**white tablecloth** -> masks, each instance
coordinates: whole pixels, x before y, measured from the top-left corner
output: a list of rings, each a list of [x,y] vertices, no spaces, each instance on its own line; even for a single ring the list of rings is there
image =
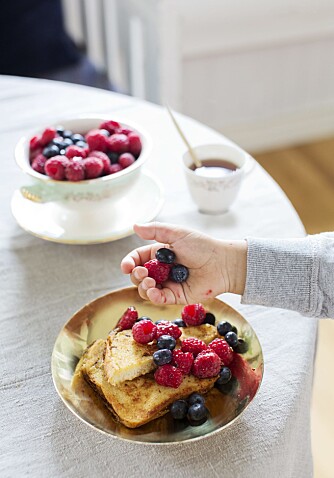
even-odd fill
[[[154,151],[146,167],[164,183],[166,203],[157,219],[194,227],[221,238],[241,238],[247,235],[291,237],[301,237],[305,231],[290,203],[272,179],[258,165],[244,184],[238,199],[228,214],[212,217],[199,214],[189,196],[181,168],[181,157],[184,147],[165,111],[158,107],[128,97],[88,88],[47,81],[0,77],[1,186],[0,237],[0,365],[0,392],[1,400],[0,419],[1,441],[0,468],[2,477],[81,477],[86,476],[117,477],[221,477],[312,477],[309,412],[317,325],[316,321],[288,311],[240,305],[236,297],[226,295],[225,300],[233,304],[252,324],[262,344],[265,363],[265,375],[260,391],[240,419],[222,432],[193,443],[163,446],[142,445],[121,441],[99,433],[85,425],[65,408],[53,386],[50,368],[50,358],[55,340],[65,321],[86,302],[109,291],[129,284],[129,279],[121,274],[119,267],[120,260],[128,251],[143,242],[134,236],[106,244],[86,246],[72,246],[50,243],[27,234],[17,225],[9,210],[12,193],[26,181],[13,160],[13,149],[20,136],[69,116],[85,113],[104,113],[115,119],[130,120],[142,125],[154,139]],[[187,118],[179,118],[193,145],[204,142],[225,141],[222,136]]]

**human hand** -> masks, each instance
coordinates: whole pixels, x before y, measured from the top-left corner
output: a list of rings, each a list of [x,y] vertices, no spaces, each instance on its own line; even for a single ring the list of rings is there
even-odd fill
[[[225,241],[214,239],[209,236],[193,230],[182,228],[178,226],[156,222],[143,225],[134,225],[134,232],[143,239],[157,241],[155,243],[139,247],[128,254],[121,262],[122,273],[129,274],[133,283],[138,286],[138,291],[141,297],[155,304],[182,304],[203,302],[224,292],[231,292],[242,294],[245,286],[247,257],[247,241]],[[168,247],[176,254],[177,262],[186,266],[189,270],[189,276],[186,282],[180,283],[166,281],[162,286],[158,286],[153,278],[148,277],[148,270],[143,266],[145,262],[155,258],[156,251],[162,247]]]

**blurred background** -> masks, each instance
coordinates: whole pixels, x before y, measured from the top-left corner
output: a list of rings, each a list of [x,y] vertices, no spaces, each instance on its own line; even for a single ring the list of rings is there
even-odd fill
[[[0,50],[0,73],[53,79],[113,90],[160,104],[170,103],[171,107],[216,129],[250,152],[274,178],[287,194],[300,216],[308,233],[313,234],[334,229],[334,0],[254,0],[250,2],[234,0],[17,0],[4,3],[0,19],[0,44],[7,47]],[[334,447],[334,383],[325,372],[333,361],[334,321],[320,321],[312,415],[312,434],[316,478],[333,478],[331,453]]]

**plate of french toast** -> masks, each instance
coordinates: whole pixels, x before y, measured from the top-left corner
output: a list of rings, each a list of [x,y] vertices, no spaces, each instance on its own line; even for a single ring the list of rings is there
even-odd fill
[[[263,374],[263,357],[260,343],[252,327],[242,315],[219,299],[211,299],[203,304],[171,305],[158,306],[142,299],[134,286],[111,292],[90,302],[72,316],[62,329],[56,340],[52,356],[52,375],[56,390],[67,407],[86,424],[100,431],[115,437],[135,442],[158,444],[175,443],[198,439],[226,428],[241,414],[252,401],[260,386]]]

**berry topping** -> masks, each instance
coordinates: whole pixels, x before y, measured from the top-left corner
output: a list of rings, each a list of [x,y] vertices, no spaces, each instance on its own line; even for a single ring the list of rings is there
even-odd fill
[[[110,134],[114,134],[120,128],[120,124],[118,122],[110,120],[102,122],[99,128],[107,130]]]
[[[182,319],[178,318],[179,319],[176,319],[172,322],[175,324],[179,327],[186,327],[186,325],[184,321]]]
[[[181,336],[182,332],[178,326],[171,322],[167,321],[160,321],[160,322],[157,326],[157,338],[158,338],[164,335],[169,335],[171,336],[175,339],[177,339]]]
[[[227,342],[223,339],[217,338],[212,341],[208,346],[208,347],[216,353],[221,359],[224,365],[229,365],[233,359],[233,352],[231,348]]]
[[[219,374],[219,376],[216,382],[217,385],[223,385],[229,382],[232,376],[231,371],[228,367],[224,366],[221,370]]]
[[[62,137],[65,138],[71,139],[71,138],[73,134],[74,133],[70,130],[64,130],[62,134]]]
[[[190,374],[194,359],[192,353],[188,352],[182,352],[182,350],[177,349],[179,350],[173,350],[172,357],[172,364],[178,368],[183,374]]]
[[[215,321],[216,319],[214,315],[215,314],[213,314],[209,312],[207,312],[205,316],[204,323],[210,324],[211,325],[215,325]]]
[[[71,138],[74,144],[77,144],[79,142],[84,142],[85,140],[84,136],[80,134],[76,133],[72,135]]]
[[[160,385],[168,387],[177,388],[181,385],[183,378],[182,372],[175,367],[169,364],[160,367],[155,371],[154,376],[156,382]]]
[[[194,392],[189,396],[187,401],[190,406],[196,404],[196,403],[205,404],[205,398],[200,394],[196,392]]]
[[[239,383],[238,397],[242,400],[248,396],[249,396],[250,400],[254,397],[259,385],[260,379],[259,375],[254,371],[248,363],[242,356],[238,354],[234,354],[233,362],[230,365],[230,369],[233,377],[237,379]]]
[[[247,352],[249,347],[246,341],[242,339],[238,339],[238,343],[237,345],[233,347],[234,352],[241,354],[243,354]]]
[[[93,151],[89,153],[89,157],[93,157],[97,158],[101,160],[103,164],[103,174],[109,174],[110,164],[110,160],[108,156],[104,152],[98,151]]]
[[[183,340],[182,339],[181,346],[181,350],[184,352],[188,352],[192,353],[195,357],[201,352],[207,350],[207,346],[202,340],[195,338],[191,337]]]
[[[47,160],[45,164],[45,171],[47,175],[53,179],[57,180],[61,180],[65,179],[65,167],[67,164],[68,160],[62,156],[56,156]]]
[[[170,335],[162,335],[157,338],[157,345],[158,349],[167,349],[172,350],[174,349],[176,345],[176,341],[175,338]]]
[[[175,260],[175,253],[171,250],[167,248],[161,248],[156,252],[155,256],[158,261],[163,263],[172,264]]]
[[[109,137],[110,138],[104,138],[107,140],[108,146],[108,150],[116,153],[121,154],[129,151],[129,140],[127,135],[116,133]],[[96,148],[99,149],[101,148]]]
[[[59,147],[55,145],[50,145],[52,146],[48,146],[43,149],[43,154],[46,158],[50,158],[55,156],[58,155],[59,155],[59,151],[60,151]]]
[[[236,333],[231,331],[226,333],[225,338],[226,342],[232,347],[236,347],[238,344],[238,337]]]
[[[170,411],[173,418],[177,420],[181,420],[185,418],[186,418],[188,410],[188,405],[186,401],[184,400],[176,400],[171,406]]]
[[[207,419],[208,415],[208,411],[204,404],[199,403],[195,403],[195,404],[189,407],[187,416],[190,423],[190,424],[194,426],[203,424]]]
[[[199,353],[195,359],[193,365],[192,371],[195,376],[199,378],[209,378],[217,376],[219,374],[221,366],[221,360],[215,352],[211,351],[204,351]]]
[[[153,362],[158,366],[166,365],[172,361],[172,351],[168,349],[162,349],[155,351],[153,354]]]
[[[136,157],[138,157],[141,151],[142,147],[140,136],[136,133],[134,132],[132,132],[127,135],[128,140],[128,151],[134,155]]]
[[[94,179],[98,177],[102,174],[103,168],[103,163],[101,159],[94,157],[89,157],[84,160],[84,164],[86,173],[86,178],[89,179]]]
[[[108,138],[104,135],[101,133],[99,129],[93,129],[87,133],[85,138],[90,150],[95,150],[106,151],[108,147]]]
[[[41,154],[38,154],[34,159],[31,165],[34,170],[42,174],[45,174],[45,163],[47,160],[47,158]]]
[[[146,344],[150,342],[156,338],[156,335],[157,327],[154,323],[149,320],[144,320],[137,322],[133,325],[132,329],[133,337],[135,341],[141,344]]]
[[[228,322],[224,321],[226,322],[219,322],[217,326],[217,330],[219,334],[219,335],[224,336],[226,336],[224,335],[232,330],[232,325]]]
[[[67,180],[72,181],[80,181],[84,179],[85,179],[85,169],[84,165],[82,161],[69,161],[66,166],[65,169],[65,176]]]
[[[120,155],[118,161],[121,167],[124,169],[128,167],[134,163],[135,161],[135,160],[134,156],[130,153],[124,153]]]
[[[57,133],[56,129],[52,127],[48,127],[50,128],[46,128],[43,132],[40,140],[40,144],[43,146],[47,145],[50,142],[56,137]]]
[[[109,168],[109,173],[107,174],[113,174],[118,172],[122,170],[122,167],[118,164],[111,164]]]
[[[236,326],[232,326],[231,331],[238,335],[238,330]]]
[[[72,146],[67,147],[66,152],[66,157],[70,159],[74,157],[79,157],[84,158],[86,157],[86,153],[85,149],[79,147],[75,145],[70,145]]]
[[[29,146],[31,151],[42,146],[41,142],[40,141],[40,136],[36,135],[30,139]]]
[[[185,325],[192,326],[201,325],[204,321],[205,320],[206,312],[202,304],[198,303],[199,304],[190,304],[185,306],[182,311],[182,320],[187,324]]]
[[[130,329],[132,328],[138,318],[138,313],[135,307],[131,306],[127,308],[127,309],[123,314],[119,321],[117,325],[121,330]]]
[[[170,273],[170,278],[173,282],[180,283],[185,282],[187,279],[189,275],[189,271],[187,267],[183,265],[179,264],[176,264],[172,266]]]
[[[150,260],[144,264],[144,267],[146,267],[148,271],[148,276],[152,278],[156,281],[157,284],[160,284],[164,282],[168,279],[170,269],[170,265],[158,262],[157,260]]]

